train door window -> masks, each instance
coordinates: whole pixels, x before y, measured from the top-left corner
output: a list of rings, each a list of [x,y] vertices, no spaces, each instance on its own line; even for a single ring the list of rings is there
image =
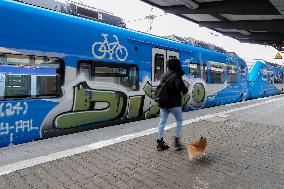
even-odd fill
[[[157,81],[161,79],[162,74],[163,74],[165,69],[164,66],[164,62],[165,58],[164,54],[162,54],[156,53],[154,59],[154,81]]]
[[[227,69],[228,71],[228,83],[236,83],[237,81],[237,66],[232,65],[228,65]]]
[[[61,86],[63,83],[63,61],[58,58],[51,59],[47,58],[36,62],[36,56],[31,56],[16,54],[5,54],[5,59],[1,59],[3,60],[0,65],[0,87],[1,91],[0,96],[1,99],[14,98],[36,98],[41,96],[50,97],[57,97],[62,94],[61,90]]]
[[[170,58],[167,59],[177,59],[177,56],[172,56],[174,55],[168,57]]]
[[[135,91],[139,90],[139,80],[138,69],[137,65],[132,65],[120,63],[121,64],[109,63],[95,63],[94,65],[93,63],[92,80],[96,82],[109,83],[117,84],[123,86],[127,89],[131,91]]]
[[[211,83],[224,83],[224,65],[220,63],[213,63],[215,64],[211,64],[210,72],[211,74]]]
[[[166,60],[173,59],[179,59],[179,53],[175,51],[167,50],[166,49],[166,53],[167,57],[166,55]],[[165,63],[165,65],[164,68],[165,66],[164,71],[166,72],[168,68],[167,67]]]

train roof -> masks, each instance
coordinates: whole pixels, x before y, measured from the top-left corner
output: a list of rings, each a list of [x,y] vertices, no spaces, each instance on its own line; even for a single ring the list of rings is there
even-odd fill
[[[82,4],[82,3],[75,2],[71,0],[67,0],[64,2],[60,2],[56,0],[46,0],[42,1],[36,0],[12,0],[15,1],[20,2],[26,4],[43,8],[72,15],[89,19],[121,27],[126,27],[126,25],[123,19],[110,13],[106,11]]]
[[[218,55],[218,56],[222,57],[227,60],[229,56],[230,57],[234,57],[233,59],[245,62],[241,58],[235,55],[222,53],[217,52],[188,44],[185,44],[167,39],[162,38],[159,36],[152,35],[145,33],[101,23],[91,20],[70,15],[29,5],[24,4],[10,0],[0,1],[0,6],[2,6],[1,11],[4,17],[13,9],[13,12],[16,8],[20,15],[25,15],[27,20],[26,24],[32,24],[29,22],[37,21],[38,25],[33,27],[33,31],[26,27],[25,28],[23,23],[18,20],[22,19],[19,14],[16,18],[17,15],[10,16],[13,21],[18,23],[11,25],[9,21],[6,21],[7,26],[9,24],[11,30],[18,30],[18,26],[16,26],[17,24],[22,25],[21,32],[25,33],[36,32],[31,34],[40,35],[35,33],[38,31],[42,32],[46,32],[41,35],[45,34],[50,36],[49,40],[44,39],[44,42],[51,43],[50,40],[54,40],[58,39],[63,40],[59,37],[66,38],[70,38],[70,40],[74,40],[74,38],[79,37],[78,32],[82,35],[87,35],[91,34],[89,30],[96,29],[100,29],[104,31],[108,30],[111,34],[115,32],[128,36],[128,40],[137,42],[138,43],[152,44],[153,46],[172,49],[172,50],[189,51],[191,52],[196,51]],[[56,31],[60,31],[63,36],[55,36],[50,28],[51,27],[58,27]],[[13,35],[5,33],[9,37],[1,39],[7,40],[7,45],[11,41],[15,40]],[[66,44],[64,51],[70,50],[71,46],[76,44]],[[70,32],[75,35],[71,37],[67,35]],[[21,38],[21,40],[27,40],[28,36],[25,36],[25,39]],[[45,24],[42,24],[40,19],[44,20]],[[30,13],[26,17],[25,12]],[[38,44],[38,41],[34,41],[32,42]],[[49,27],[45,25],[53,24]],[[79,53],[79,49],[77,49],[76,53]],[[3,13],[6,8],[6,14]],[[46,19],[47,16],[50,19]],[[39,25],[41,27],[38,30]],[[49,48],[46,45],[45,48]],[[20,37],[23,37],[21,34]],[[33,15],[37,15],[36,17]],[[5,18],[4,23],[5,25]],[[75,43],[74,41],[71,42]]]
[[[266,64],[271,66],[280,68],[284,68],[284,66],[282,65],[270,62],[267,61],[262,59],[253,59],[256,61],[260,61]]]

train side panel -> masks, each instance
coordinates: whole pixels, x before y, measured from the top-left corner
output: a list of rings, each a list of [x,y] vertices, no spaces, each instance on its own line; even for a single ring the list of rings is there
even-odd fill
[[[159,106],[155,101],[154,93],[160,77],[166,70],[165,61],[170,58],[179,58],[182,63],[182,67],[185,72],[184,80],[190,91],[182,98],[183,110],[187,111],[222,104],[235,102],[246,98],[248,91],[247,69],[244,61],[237,56],[219,53],[185,44],[171,41],[157,37],[111,26],[80,18],[9,1],[0,1],[0,16],[2,20],[0,34],[0,118],[0,146],[6,146],[10,144],[17,144],[51,136],[98,128],[111,125],[154,117],[159,114]]]

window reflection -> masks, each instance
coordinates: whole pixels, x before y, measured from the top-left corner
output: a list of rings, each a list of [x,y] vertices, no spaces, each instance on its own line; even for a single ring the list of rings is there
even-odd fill
[[[90,61],[80,61],[79,64],[79,72],[84,74],[87,75],[90,73],[90,79],[91,81],[107,83],[111,83],[121,85],[130,90],[134,91],[139,90],[139,86],[138,69],[137,65],[133,65],[120,63],[121,64],[111,63],[99,63],[97,62],[93,63]]]
[[[238,67],[233,65],[228,65],[227,69],[228,71],[228,83],[236,83],[237,81],[237,71]]]
[[[0,98],[34,98],[42,96],[49,97],[56,97],[61,95],[62,74],[62,60],[58,58],[40,57],[18,54],[4,53],[0,55]]]
[[[217,64],[211,64],[211,69],[210,67],[211,75],[211,83],[224,83],[224,65],[219,63]]]

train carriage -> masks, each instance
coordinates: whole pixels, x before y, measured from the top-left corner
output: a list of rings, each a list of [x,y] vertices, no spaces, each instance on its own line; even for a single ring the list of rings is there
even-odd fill
[[[249,99],[264,97],[280,94],[284,92],[284,70],[283,66],[267,62],[268,61],[261,60],[257,60],[254,64],[249,73],[249,88],[250,86],[249,95]]]
[[[162,74],[166,71],[165,61],[169,58],[179,58],[182,63],[182,67],[185,72],[184,80],[189,89],[188,94],[184,95],[182,101],[184,111],[188,111],[248,99],[248,72],[246,64],[242,59],[235,55],[216,52],[187,44],[172,41],[158,37],[85,19],[8,0],[0,1],[0,15],[1,19],[0,42],[0,146],[6,146],[10,144],[17,144],[47,137],[103,127],[126,122],[151,118],[157,116],[159,112],[159,106],[155,101],[154,93]]]

